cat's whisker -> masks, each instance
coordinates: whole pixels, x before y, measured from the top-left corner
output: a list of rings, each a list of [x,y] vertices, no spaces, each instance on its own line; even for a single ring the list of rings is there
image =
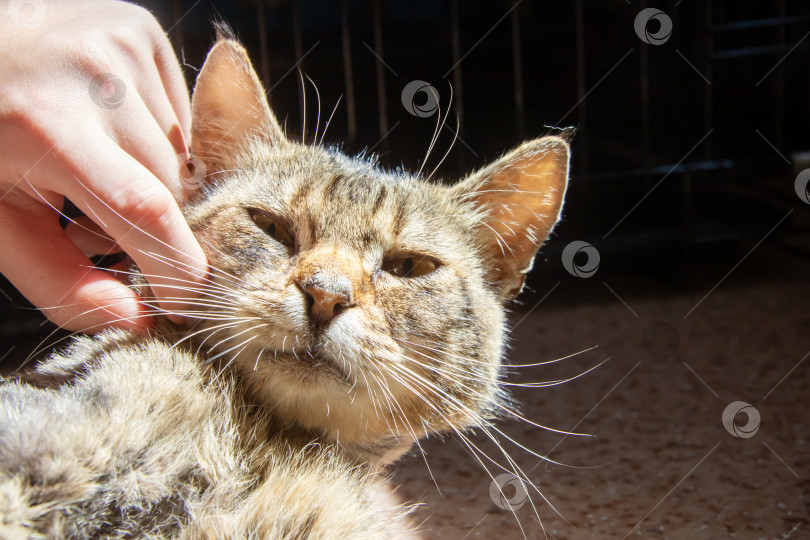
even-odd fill
[[[159,285],[163,288],[173,289],[207,295],[212,298],[215,297],[224,298],[228,296],[238,297],[233,290],[221,287],[216,287],[204,284],[199,284],[179,278],[169,278],[136,272],[115,270],[115,273],[135,277],[143,276],[147,278],[151,276],[179,282],[175,284],[167,283]],[[143,285],[130,283],[125,286],[137,291]],[[104,267],[87,266],[87,268],[102,270],[106,270]],[[186,301],[193,301],[193,298],[181,297],[176,297]],[[170,299],[164,295],[163,299]]]
[[[203,279],[204,283],[200,283],[196,281],[188,280],[183,278],[145,273],[140,271],[123,270],[115,269],[114,273],[136,277],[141,276],[148,278],[151,277],[181,283],[189,283],[189,290],[214,291],[218,291],[224,293],[233,293],[233,289],[225,287],[218,283],[207,278]],[[107,271],[111,269],[95,266],[86,266],[89,268]],[[161,284],[162,287],[169,287],[169,284]]]
[[[469,441],[451,421],[427,400],[425,402],[444,418],[446,422],[462,439],[468,442],[489,461],[499,468],[514,475],[533,488],[548,505],[567,523],[567,519],[562,515],[528,477],[503,447],[498,440],[489,430],[492,429],[511,442],[531,454],[539,458],[561,466],[566,466],[535,453],[515,441],[490,423],[484,423],[473,413],[467,417],[488,436],[512,466],[511,470],[504,467]],[[463,410],[465,406],[452,397],[447,395],[434,387],[430,382],[415,374],[410,370],[398,364],[391,364],[390,367],[396,368],[402,376],[409,378],[413,382],[434,393],[438,394],[440,398],[448,398]],[[535,511],[536,515],[540,521],[539,514],[530,497],[529,498],[530,503]],[[487,468],[481,463],[488,475],[494,479]],[[420,393],[416,394],[422,397]]]
[[[395,341],[418,347],[424,348],[437,353],[458,359],[465,363],[480,363],[488,366],[492,364],[474,358],[460,355],[447,350],[443,348],[438,344],[434,343],[430,346],[423,343],[418,343],[401,338],[392,336]],[[590,347],[565,356],[547,361],[527,364],[504,364],[503,367],[508,368],[520,368],[535,367],[549,365],[564,361],[599,348],[599,344]]]
[[[218,247],[214,243],[203,237],[198,238],[198,240],[201,244],[205,244],[208,248],[213,250],[220,254],[223,258],[227,260],[231,255],[224,252]],[[244,282],[244,280],[224,270],[212,265],[209,261],[209,268],[215,271],[236,281]]]
[[[243,345],[241,349],[231,357],[231,358],[222,368],[217,374],[214,378],[218,380],[227,369],[235,360],[245,349],[250,343],[259,336],[252,336],[239,345]],[[209,362],[213,362],[212,358]],[[232,349],[226,352],[230,352]],[[234,348],[239,347],[238,345]]]
[[[377,372],[380,375],[381,381],[376,377],[373,378],[381,384],[380,388],[389,405],[389,409],[394,416],[395,427],[396,425],[396,416],[398,416],[402,422],[406,431],[410,436],[417,447],[424,462],[429,474],[439,493],[441,494],[441,490],[427,461],[426,453],[423,448],[420,442],[421,437],[417,436],[416,432],[408,419],[406,414],[396,397],[390,389],[386,381],[385,376],[375,362],[369,363]],[[392,401],[395,408],[391,407]]]
[[[239,308],[241,299],[240,297],[231,291],[219,291],[204,287],[190,287],[186,285],[164,285],[164,288],[172,290],[172,292],[183,291],[190,291],[195,293],[199,296],[190,297],[167,294],[159,296],[152,294],[140,294],[139,298],[156,302],[175,302],[183,304],[187,306],[205,306]],[[129,285],[129,287],[137,292],[141,292],[139,285]]]
[[[387,410],[393,410],[393,404],[389,397],[390,390],[387,388],[387,384],[385,382],[384,376],[380,373],[381,377],[378,377],[371,371],[367,374],[373,379],[382,396],[385,400],[387,404]],[[367,389],[373,400],[375,395],[375,388],[372,386],[367,384]],[[385,414],[382,414],[382,408],[378,411],[375,407],[375,412],[378,417],[382,417],[387,422],[387,418]],[[399,430],[396,422],[396,418],[393,418],[394,424],[394,428],[390,431],[396,434]],[[375,370],[379,373],[379,368],[373,364],[369,364]]]
[[[228,315],[235,315],[236,311],[233,305],[208,301],[201,299],[189,304],[183,308],[178,308],[170,309],[162,307],[161,303],[165,299],[158,299],[154,297],[141,298],[142,303],[148,306],[161,315],[173,315],[193,317],[194,315],[217,317]],[[169,297],[168,301],[181,301],[180,297]],[[259,319],[258,317],[247,315],[243,317]]]
[[[453,139],[450,144],[447,150],[443,156],[431,172],[426,179],[426,181],[429,181],[437,171],[447,158],[455,145],[458,138],[458,133],[460,129],[460,119],[457,114],[457,123],[456,128]],[[445,115],[445,122],[447,118]],[[452,93],[451,98],[452,100]],[[452,91],[452,85],[451,88]]]
[[[435,384],[404,366],[400,364],[387,364],[387,366],[398,370],[407,372],[415,379],[419,380],[423,386],[430,389],[436,396],[448,400],[457,407],[459,412],[463,413],[466,417],[475,422],[477,421],[477,415],[464,404],[454,397],[435,386]],[[556,465],[572,468],[579,468],[553,460],[547,456],[541,455],[530,449],[514,439],[492,424],[488,423],[486,429],[492,429],[505,438],[528,453],[540,459]],[[593,436],[591,435],[564,431],[532,423],[532,424],[549,431],[564,435],[583,436]],[[512,412],[505,408],[506,412]],[[478,425],[483,429],[484,425]]]
[[[89,233],[105,240],[110,240],[107,236],[96,231],[79,223],[54,206],[24,177],[23,178],[28,185],[42,201],[59,215],[74,225]],[[192,266],[186,263],[179,261],[174,261],[167,257],[143,251],[139,249],[137,251],[145,255],[155,258],[161,257],[175,263],[173,265],[176,269],[180,269],[176,264],[181,264],[192,270],[186,270],[190,275],[194,275]],[[113,208],[100,199],[87,187],[79,182],[87,190],[96,198],[102,202],[112,211],[118,214]],[[156,240],[156,238],[130,222],[125,220],[137,230]],[[153,276],[164,280],[173,278],[165,276]],[[222,271],[209,264],[209,268],[218,271]],[[103,221],[96,215],[96,221],[103,224]],[[164,246],[171,247],[167,243],[161,242]],[[108,251],[105,255],[112,253],[112,251]],[[206,277],[202,279],[209,281]]]
[[[544,430],[564,435],[579,436],[593,436],[588,434],[564,431],[539,424],[528,419],[515,411],[504,405],[498,400],[486,395],[463,383],[459,379],[460,374],[446,372],[434,366],[417,361],[411,357],[405,357],[410,361],[443,377],[450,381],[455,381],[459,386],[481,398],[507,413],[529,424]],[[554,384],[559,384],[573,380],[582,376],[590,372],[604,364],[608,360],[604,360],[598,364],[579,374],[573,377],[559,381],[555,381]],[[532,387],[539,387],[552,386],[553,384],[547,383],[533,385],[529,384],[519,386]],[[497,384],[502,385],[507,384],[498,380],[493,380]],[[478,380],[474,377],[463,377],[473,381]],[[417,351],[413,351],[420,355]]]
[[[195,331],[174,342],[171,347],[173,349],[177,348],[180,344],[187,340],[191,341],[190,340],[197,336],[206,332],[209,332],[215,329],[218,329],[230,327],[235,327],[244,322],[241,320],[229,320],[231,321],[208,327],[206,327]]]
[[[199,356],[201,351],[207,340],[222,331],[229,327],[221,327],[223,328],[218,328],[209,333],[198,345],[195,351],[195,356]]]
[[[267,349],[263,347],[257,355],[256,361],[253,368],[253,372],[257,372],[256,371],[258,367],[258,364],[261,358]]]
[[[222,312],[215,310],[198,311],[192,310],[167,310],[160,307],[157,302],[157,298],[153,297],[140,297],[140,301],[145,305],[151,308],[159,314],[181,314],[181,312],[204,314],[212,314],[213,317]],[[168,297],[169,300],[185,301],[190,307],[199,306],[218,308],[228,308],[233,305],[222,302],[216,302],[200,299],[190,299],[179,297]],[[67,326],[73,321],[81,318],[93,313],[103,311],[107,311],[115,305],[114,301],[117,298],[107,298],[107,304],[87,309],[75,315],[62,324]],[[157,313],[143,313],[125,318],[120,317],[88,327],[85,331],[92,332],[94,328],[128,320],[132,320],[140,318],[149,318]],[[37,309],[37,311],[47,312],[51,310],[68,308],[86,304],[84,302],[75,302],[71,303],[53,306],[49,306]],[[130,300],[130,297],[118,297],[117,300],[124,301]],[[43,338],[47,339],[50,335]],[[110,288],[109,290],[118,290]]]
[[[578,467],[559,462],[536,452],[525,446],[508,435],[490,422],[485,423],[472,411],[465,405],[453,397],[437,388],[431,382],[416,374],[411,370],[399,364],[391,364],[388,366],[395,369],[402,375],[406,376],[419,385],[437,396],[441,399],[446,399],[456,406],[459,411],[476,426],[489,436],[491,440],[495,443],[507,459],[511,461],[511,458],[501,444],[497,437],[493,436],[490,430],[495,432],[502,437],[527,453],[549,463],[563,467],[582,469],[589,467]]]
[[[250,327],[243,329],[235,334],[232,334],[222,339],[215,344],[209,347],[209,350],[212,351],[217,348],[224,343],[240,336],[253,330],[257,329],[267,325],[263,322],[263,323]]]
[[[240,288],[247,288],[247,284],[244,280],[224,271],[209,263],[208,265],[209,271],[223,275],[225,280]],[[187,267],[188,268],[193,268],[188,264],[163,255],[152,252],[141,252],[145,255],[173,266],[179,270],[183,270],[175,265],[179,264]],[[210,283],[220,285],[206,277],[201,279]],[[184,270],[190,274],[192,273],[188,270]]]
[[[390,373],[396,380],[418,397],[443,419],[446,424],[455,432],[468,448],[471,454],[479,463],[488,476],[497,484],[495,478],[477,454],[484,456],[489,461],[502,470],[513,474],[523,481],[523,476],[516,474],[520,469],[509,470],[504,467],[479,448],[460,430],[455,425],[439,408],[409,384],[400,376]],[[498,441],[487,432],[488,436],[496,445],[502,453],[506,455],[508,461],[513,462]],[[414,379],[408,369],[407,372],[400,372],[400,375],[407,377],[415,383],[422,385],[422,381],[418,378]],[[513,514],[525,538],[525,532],[513,508],[510,505],[510,510]],[[527,479],[526,482],[536,490],[536,486]],[[537,514],[537,511],[530,496],[529,501]],[[545,499],[542,494],[539,495]],[[479,424],[482,429],[486,430]]]
[[[361,370],[360,374],[363,379],[365,383],[365,387],[368,391],[368,394],[371,400],[375,415],[379,418],[382,414],[382,410],[378,409],[376,401],[374,398],[374,395],[372,387],[369,383],[365,372]]]
[[[151,314],[142,314],[126,318],[122,317],[115,318],[105,323],[100,323],[93,325],[82,331],[74,331],[45,345],[46,341],[56,334],[60,332],[62,328],[57,328],[41,339],[31,352],[13,372],[19,372],[31,362],[35,358],[47,350],[52,349],[64,341],[82,334],[86,332],[91,333],[108,325],[113,325],[119,322],[130,321],[137,319],[147,319],[151,317]],[[104,310],[104,307],[100,306],[85,311],[73,317],[70,321],[79,318],[96,311]]]
[[[506,457],[508,463],[513,464],[511,468],[504,467],[480,448],[462,431],[451,425],[453,431],[460,439],[468,451],[480,465],[486,475],[493,481],[491,485],[495,485],[503,498],[507,499],[506,495],[487,465],[482,461],[481,456],[493,464],[496,468],[512,475],[524,484],[528,484],[535,490],[540,491],[530,480],[523,478],[522,470],[514,462],[497,441],[489,437]],[[514,507],[508,504],[508,509],[512,514],[524,538],[527,538],[526,533]],[[539,513],[530,494],[527,498],[542,527],[542,522],[539,517]],[[541,493],[540,495],[545,499]]]
[[[202,313],[206,311],[192,309],[195,308],[212,308],[210,312],[214,313],[218,310],[230,310],[234,312],[240,307],[235,301],[221,296],[212,296],[207,295],[195,298],[188,301],[186,297],[172,296],[164,296],[160,297],[152,296],[141,296],[141,300],[145,303],[153,304],[162,311],[166,311],[166,309],[157,307],[159,303],[166,302],[176,302],[185,304],[185,308],[180,308],[171,311],[197,311]]]
[[[74,336],[83,332],[72,332],[66,336],[55,341],[46,346],[43,345],[47,340],[60,331],[60,328],[56,328],[44,337],[17,369],[18,371],[39,354],[48,349],[52,348],[61,342]],[[109,325],[113,325],[119,322],[130,321],[138,319],[147,319],[151,318],[153,314],[149,313],[144,313],[133,316],[127,317],[118,317],[87,327],[84,331],[91,333],[96,330]],[[68,326],[74,321],[82,318],[87,315],[102,311],[107,311],[113,304],[111,303],[83,310],[63,323],[64,326]],[[66,304],[29,309],[46,313],[50,310],[60,309],[73,307],[84,304],[84,302],[76,302]],[[129,297],[107,298],[111,302],[117,299],[123,301],[129,300]],[[108,291],[118,290],[112,287]]]
[[[430,86],[430,89],[425,91],[432,92],[437,106],[437,115],[436,124],[434,128],[434,132],[432,136],[421,165],[416,174],[421,175],[423,169],[427,162],[440,133],[440,125],[442,125],[441,114],[441,107],[438,94]]]
[[[384,376],[376,365],[371,364],[380,377],[375,376],[373,372],[368,372],[377,384],[380,392],[388,405],[387,410],[392,413],[392,419],[394,423],[394,428],[392,429],[385,414],[381,415],[392,434],[396,435],[400,432],[397,422],[397,416],[402,421],[403,427],[410,436],[412,440],[417,441],[419,440],[398,401],[391,391]],[[371,393],[374,389],[369,389]]]
[[[199,316],[203,317],[220,318],[224,316],[236,316],[236,311],[231,304],[214,303],[199,299],[195,302],[191,303],[185,308],[170,309],[162,307],[159,301],[156,297],[141,297],[141,303],[154,311],[153,315],[175,315],[183,317],[196,318]],[[240,317],[256,319],[261,319],[254,315],[245,315]],[[192,309],[196,307],[204,309]]]
[[[250,337],[246,340],[230,348],[211,357],[205,359],[204,363],[209,364],[213,362],[217,359],[244,345],[245,345],[258,338],[258,334]],[[224,342],[245,332],[243,331],[221,341],[215,346],[211,348],[212,350]],[[262,326],[267,326],[265,325],[260,325],[255,327],[250,328],[249,330],[254,330]]]
[[[313,137],[313,145],[318,138],[318,134],[320,126],[321,108],[321,101],[319,91],[314,81],[307,75],[306,77],[312,85],[316,93],[317,101],[317,108],[316,129],[315,133]]]
[[[498,378],[493,378],[488,376],[484,373],[476,372],[472,375],[467,374],[464,370],[454,365],[428,355],[409,347],[403,346],[404,349],[419,355],[430,361],[435,362],[445,367],[455,370],[455,372],[449,372],[434,365],[422,363],[410,357],[408,358],[421,366],[430,369],[439,374],[451,378],[459,377],[466,380],[475,381],[485,380],[501,386],[507,386],[529,388],[540,388],[554,386],[574,380],[583,376],[599,367],[611,358],[608,358],[604,360],[584,371],[574,376],[567,378],[548,381],[525,383],[515,383],[504,381]]]
[[[441,493],[441,490],[437,482],[427,461],[426,454],[419,441],[421,437],[417,437],[415,431],[407,418],[407,416],[395,396],[391,396],[402,415],[403,422],[407,425],[409,431],[412,435],[414,441],[419,449],[430,476],[439,493]],[[415,390],[406,382],[400,377],[393,373],[389,372],[389,376],[401,385],[410,391],[419,398],[426,403],[437,412],[441,414],[431,403],[426,402],[423,396]],[[423,430],[427,433],[427,429]],[[437,431],[436,433],[440,435]]]
[[[109,204],[101,198],[80,179],[74,175],[74,180],[85,189],[88,193],[120,219],[136,230],[172,251],[184,256],[188,257],[186,253],[159,239],[141,228],[122,215]],[[199,263],[205,263],[206,261],[199,260],[193,257],[189,257]]]
[[[302,96],[303,111],[302,114],[302,125],[301,144],[305,145],[306,130],[307,106],[306,86],[304,82],[302,71],[301,71],[300,66],[297,70],[300,79]]]
[[[320,139],[318,142],[318,146],[322,146],[324,137],[325,137],[327,131],[333,117],[343,96],[342,93],[336,102],[332,112],[329,117],[327,121]]]

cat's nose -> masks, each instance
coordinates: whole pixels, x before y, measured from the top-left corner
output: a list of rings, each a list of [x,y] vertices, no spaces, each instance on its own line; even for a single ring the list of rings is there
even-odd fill
[[[302,280],[298,285],[311,300],[310,315],[314,322],[322,325],[329,322],[346,308],[353,306],[353,288],[349,277],[319,272]]]

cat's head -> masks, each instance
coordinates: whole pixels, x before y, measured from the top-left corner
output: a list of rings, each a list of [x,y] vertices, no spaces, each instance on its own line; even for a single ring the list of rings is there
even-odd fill
[[[268,106],[263,89],[243,48],[233,40],[219,39],[200,72],[193,97],[192,163],[207,170],[206,179],[184,207],[187,217],[209,258],[211,287],[197,303],[206,314],[194,331],[208,357],[230,362],[251,393],[279,423],[336,441],[364,458],[388,462],[426,434],[472,428],[496,415],[502,397],[498,382],[504,336],[504,305],[519,292],[536,253],[558,220],[567,183],[569,150],[563,138],[548,137],[529,142],[453,186],[439,185],[402,172],[386,172],[367,159],[348,157],[333,149],[291,141],[285,136]]]

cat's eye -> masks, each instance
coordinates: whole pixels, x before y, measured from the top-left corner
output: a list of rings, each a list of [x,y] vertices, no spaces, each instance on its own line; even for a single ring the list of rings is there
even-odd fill
[[[294,247],[294,242],[292,237],[285,227],[276,220],[269,216],[265,213],[260,211],[251,211],[251,217],[256,225],[269,236],[288,248]]]
[[[439,268],[439,262],[432,258],[424,255],[409,255],[411,256],[388,257],[382,261],[381,269],[397,277],[410,278],[417,278],[428,274]]]

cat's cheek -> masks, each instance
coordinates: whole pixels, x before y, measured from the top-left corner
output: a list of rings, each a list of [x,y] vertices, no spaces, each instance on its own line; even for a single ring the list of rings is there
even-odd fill
[[[248,276],[245,280],[245,287],[229,287],[233,290],[229,294],[236,305],[233,311],[233,316],[242,321],[231,333],[237,333],[253,326],[257,329],[250,335],[257,335],[256,343],[277,351],[288,351],[297,346],[303,348],[310,338],[311,329],[306,311],[306,304],[300,291],[293,285],[284,285],[284,277],[266,272],[264,276]]]

